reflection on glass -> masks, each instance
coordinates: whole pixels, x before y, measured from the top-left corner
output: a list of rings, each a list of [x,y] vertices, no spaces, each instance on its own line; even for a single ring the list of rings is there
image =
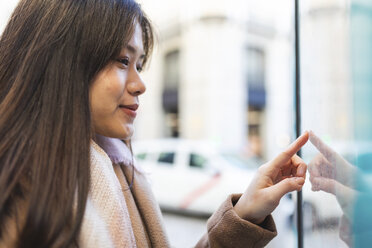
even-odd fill
[[[358,173],[358,169],[347,161],[344,158],[334,151],[315,135],[311,132],[310,137],[311,143],[316,147],[319,152],[319,154],[314,157],[309,164],[310,179],[313,191],[323,191],[331,194],[335,196],[340,207],[341,207],[343,214],[340,223],[340,238],[349,245],[351,245],[350,237],[350,227],[349,223],[352,218],[354,201],[357,194],[354,181],[355,177]]]
[[[304,234],[304,247],[327,247],[342,248],[348,246],[339,238],[339,227],[343,214],[343,209],[335,195],[330,194],[331,190],[325,191],[325,183],[333,182],[341,175],[337,173],[338,168],[331,154],[331,149],[321,149],[328,143],[332,149],[344,156],[347,152],[353,139],[353,130],[354,126],[353,115],[353,83],[351,79],[350,56],[350,16],[348,0],[330,1],[322,1],[309,0],[301,2],[301,68],[302,76],[301,80],[302,112],[303,130],[314,130],[317,136],[313,134],[311,140],[314,144],[308,144],[303,151],[303,157],[309,164],[309,176],[303,190]],[[349,175],[344,176],[349,180]]]
[[[351,1],[307,1],[307,10],[305,11],[303,37],[307,37],[304,42],[303,71],[304,105],[303,110],[304,128],[315,130],[316,135],[311,132],[310,139],[313,146],[308,146],[305,150],[304,155],[309,163],[309,177],[308,190],[304,189],[304,201],[316,203],[320,208],[310,211],[304,209],[305,220],[311,215],[312,224],[311,228],[305,235],[305,247],[371,247],[372,237],[372,136],[372,2],[365,0],[353,0]],[[327,212],[332,213],[326,218],[320,217],[319,210]],[[319,63],[312,63],[318,58]],[[319,203],[327,202],[326,206]]]
[[[353,0],[351,4],[351,30],[352,36],[351,40],[352,60],[352,73],[354,84],[354,108],[355,130],[355,142],[358,144],[367,144],[367,149],[361,149],[358,153],[356,159],[356,165],[358,168],[358,172],[355,178],[355,186],[358,191],[355,198],[354,207],[350,221],[352,231],[349,236],[349,244],[353,247],[370,247],[372,242],[372,213],[371,209],[372,203],[372,183],[371,179],[372,149],[372,69],[372,51],[371,47],[372,41],[372,5],[371,1],[361,0]]]

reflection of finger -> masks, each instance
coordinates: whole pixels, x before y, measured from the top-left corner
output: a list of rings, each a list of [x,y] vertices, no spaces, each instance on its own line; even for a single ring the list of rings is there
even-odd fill
[[[313,191],[316,191],[321,190],[332,194],[335,195],[338,202],[340,206],[345,214],[349,214],[352,212],[351,210],[353,202],[355,195],[355,191],[352,189],[344,185],[333,179],[317,177],[318,178],[313,178],[310,180],[312,184],[313,189],[316,189]]]
[[[294,141],[285,151],[280,154],[274,159],[272,164],[275,166],[281,166],[287,163],[297,152],[308,140],[309,136],[308,132],[306,132],[303,134]]]
[[[310,175],[314,176],[318,176],[325,177],[334,178],[334,167],[322,154],[318,154],[309,164],[309,171]]]
[[[269,188],[271,192],[270,192],[275,198],[279,199],[289,192],[291,192],[295,190],[300,190],[302,187],[305,181],[304,178],[300,177],[290,177],[292,178],[287,178],[282,180],[276,184]]]
[[[312,184],[312,189],[313,191],[317,191],[321,190],[335,195],[336,193],[336,181],[332,179],[319,177],[311,177],[310,180]]]
[[[315,132],[310,131],[309,134],[309,138],[312,144],[325,156],[328,161],[335,161],[335,160],[338,156],[339,155],[335,152],[318,137],[313,133]]]
[[[315,159],[313,159],[308,165],[308,169],[311,176],[320,176],[320,174],[318,168],[318,163],[317,165],[318,161]]]

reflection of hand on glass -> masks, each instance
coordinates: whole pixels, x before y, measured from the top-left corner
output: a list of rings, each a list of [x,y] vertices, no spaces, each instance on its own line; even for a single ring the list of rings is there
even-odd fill
[[[316,166],[321,167],[319,172],[324,173],[327,177],[332,176],[336,180],[341,183],[352,188],[353,184],[353,177],[356,172],[356,168],[328,146],[318,137],[311,131],[310,132],[309,139],[314,146],[318,149],[320,153],[317,159],[319,163],[324,166]],[[319,175],[322,176],[323,174]]]
[[[259,224],[277,207],[281,198],[287,193],[296,190],[300,190],[305,182],[306,170],[307,166],[301,158],[296,155],[296,153],[308,140],[309,134],[306,132],[290,145],[285,152],[283,152],[274,159],[263,165],[259,168],[257,173],[250,185],[234,207],[235,210],[239,216],[254,223]]]
[[[318,149],[320,153],[312,159],[309,165],[310,180],[312,184],[312,191],[324,191],[335,195],[338,202],[344,214],[341,218],[339,236],[349,247],[352,247],[353,241],[352,243],[353,237],[351,229],[350,220],[352,217],[354,202],[358,192],[355,189],[354,179],[357,172],[357,168],[345,160],[344,158],[334,151],[312,132],[310,132],[309,138],[312,144]]]
[[[335,195],[342,209],[346,216],[350,217],[353,199],[355,198],[356,191],[354,189],[354,185],[353,180],[356,173],[357,169],[334,151],[312,132],[310,132],[310,136],[309,138],[312,144],[318,149],[320,153],[312,159],[309,165],[310,180],[312,184],[312,190],[317,191],[321,190]]]

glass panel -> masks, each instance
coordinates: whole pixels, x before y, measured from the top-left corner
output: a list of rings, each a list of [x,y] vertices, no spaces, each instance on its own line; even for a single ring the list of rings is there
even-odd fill
[[[304,239],[304,247],[346,247],[345,243],[339,239],[339,225],[342,214],[341,208],[333,194],[328,193],[323,184],[331,183],[337,172],[337,166],[330,149],[324,149],[326,143],[345,157],[353,154],[347,154],[353,138],[352,103],[352,83],[350,79],[349,52],[350,48],[349,33],[348,1],[318,1],[308,0],[301,2],[301,56],[302,86],[301,84],[303,130],[312,130],[316,136],[312,136],[311,140],[313,144],[308,144],[303,151],[303,157],[309,164],[309,171],[308,180],[305,184],[303,191]]]
[[[372,240],[372,213],[371,209],[372,199],[372,179],[371,174],[372,170],[372,69],[372,2],[364,0],[353,0],[351,4],[351,26],[351,59],[352,77],[354,84],[353,92],[354,96],[354,117],[355,123],[354,130],[355,136],[356,156],[355,163],[356,167],[354,177],[353,191],[347,191],[353,193],[352,198],[353,208],[348,207],[351,203],[347,204],[345,221],[342,223],[345,231],[343,233],[346,241],[354,247],[367,247],[371,246]],[[343,200],[348,199],[342,193],[337,197]]]
[[[370,209],[372,201],[372,194],[370,176],[372,160],[372,69],[372,4],[368,1],[353,0],[327,1],[318,1],[308,0],[303,3],[301,24],[302,54],[302,109],[303,129],[309,129],[314,130],[310,138],[311,143],[304,148],[304,158],[309,164],[309,180],[305,185],[303,192],[304,206],[305,238],[305,247],[369,247],[372,241],[372,215]]]

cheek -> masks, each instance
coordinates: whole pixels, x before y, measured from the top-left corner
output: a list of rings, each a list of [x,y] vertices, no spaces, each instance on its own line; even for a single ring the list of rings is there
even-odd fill
[[[105,77],[105,82],[103,90],[102,88],[102,93],[108,98],[113,101],[119,102],[123,96],[125,91],[125,73],[120,71],[121,70],[115,70]]]
[[[101,74],[93,83],[90,90],[90,101],[91,113],[93,124],[97,132],[101,133],[103,135],[107,135],[106,131],[110,131],[110,130],[115,122],[115,117],[118,113],[118,106],[122,101],[124,95],[125,89],[125,80],[124,82],[125,75],[119,72],[112,71],[109,73]]]
[[[103,73],[93,82],[92,87],[90,91],[90,97],[91,101],[92,111],[97,110],[102,110],[116,108],[120,102],[124,94],[125,90],[125,74],[117,70],[111,70]]]

